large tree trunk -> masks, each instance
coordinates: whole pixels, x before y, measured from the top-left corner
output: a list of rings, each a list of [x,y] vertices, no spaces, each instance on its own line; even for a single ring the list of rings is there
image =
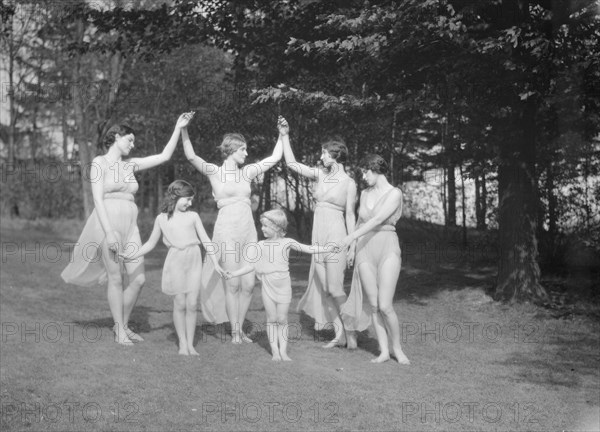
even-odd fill
[[[547,295],[540,283],[540,274],[536,233],[537,223],[537,179],[535,173],[535,122],[536,104],[530,101],[526,105],[516,127],[520,133],[515,140],[508,140],[501,148],[498,180],[499,196],[499,257],[498,272],[495,296],[498,300],[511,301],[521,301],[546,299]]]

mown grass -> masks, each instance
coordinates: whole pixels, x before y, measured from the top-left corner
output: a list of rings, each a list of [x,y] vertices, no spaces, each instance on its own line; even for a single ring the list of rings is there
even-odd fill
[[[234,346],[223,328],[206,325],[199,314],[196,348],[201,353],[198,358],[178,356],[171,312],[171,299],[160,292],[160,274],[165,251],[161,246],[148,256],[147,283],[133,314],[133,326],[147,339],[133,347],[122,347],[112,342],[111,321],[104,288],[84,289],[64,284],[59,275],[68,260],[66,242],[76,240],[80,227],[70,222],[2,223],[1,238],[3,246],[0,297],[2,328],[0,362],[1,430],[52,431],[283,430],[345,431],[350,430],[452,431],[507,430],[593,430],[598,428],[599,355],[597,306],[588,303],[587,310],[572,305],[568,312],[529,305],[504,305],[492,301],[484,292],[494,281],[493,257],[481,252],[468,252],[455,246],[456,233],[426,224],[406,220],[400,233],[404,243],[404,263],[395,306],[400,318],[404,349],[413,364],[404,367],[392,362],[376,365],[369,362],[378,348],[372,332],[360,333],[358,351],[341,349],[324,350],[320,347],[332,334],[314,331],[312,320],[294,309],[305,288],[309,258],[298,258],[291,267],[294,292],[290,317],[296,335],[289,346],[293,362],[272,363],[264,330],[264,314],[258,286],[248,316],[256,343]],[[490,243],[494,240],[472,232],[469,245]]]

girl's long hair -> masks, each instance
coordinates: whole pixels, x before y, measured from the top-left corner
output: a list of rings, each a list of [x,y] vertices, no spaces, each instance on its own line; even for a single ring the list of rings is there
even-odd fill
[[[179,198],[186,197],[191,197],[195,195],[195,190],[191,184],[183,180],[174,180],[168,187],[161,209],[161,213],[167,213],[168,218],[172,217],[176,204]]]

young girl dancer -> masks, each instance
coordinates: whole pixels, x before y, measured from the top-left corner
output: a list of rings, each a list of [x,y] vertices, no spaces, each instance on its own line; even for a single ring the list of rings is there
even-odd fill
[[[156,218],[153,230],[148,240],[139,250],[130,256],[120,255],[125,259],[131,261],[150,252],[156,245],[162,233],[164,243],[169,249],[163,268],[162,279],[162,290],[165,294],[174,296],[173,320],[179,341],[179,355],[199,355],[193,346],[197,313],[197,302],[200,289],[202,269],[202,258],[199,246],[201,240],[206,247],[210,240],[197,213],[188,210],[192,203],[195,192],[191,184],[182,180],[177,180],[169,185],[161,213]],[[224,274],[214,254],[207,254],[212,261],[217,272]]]
[[[288,328],[288,312],[292,297],[291,280],[289,270],[289,259],[290,249],[306,253],[312,254],[333,252],[334,246],[325,247],[300,244],[295,240],[285,237],[288,222],[284,211],[277,209],[265,212],[260,216],[261,229],[266,239],[258,242],[255,263],[232,272],[226,272],[224,277],[228,279],[255,271],[262,284],[262,297],[267,316],[267,333],[272,353],[272,361],[290,361],[291,359],[287,354]]]

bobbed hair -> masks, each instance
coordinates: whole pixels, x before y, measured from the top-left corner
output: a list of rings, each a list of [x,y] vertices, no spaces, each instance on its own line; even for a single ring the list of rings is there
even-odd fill
[[[340,140],[330,140],[322,144],[322,149],[327,150],[330,155],[335,161],[339,163],[346,164],[348,157],[348,150],[346,145]]]
[[[122,136],[133,134],[135,135],[135,131],[130,127],[126,125],[121,124],[117,125],[110,127],[99,142],[97,147],[99,152],[107,152],[111,146],[115,143],[117,135]]]
[[[239,133],[229,133],[224,135],[221,145],[218,148],[220,149],[223,159],[225,159],[236,151],[241,147],[247,143],[243,135]]]
[[[370,170],[375,173],[385,175],[389,172],[389,167],[387,163],[384,158],[376,154],[368,154],[363,157],[359,163],[358,168],[366,170]]]
[[[265,223],[269,224],[279,231],[280,235],[284,236],[287,231],[288,222],[287,217],[284,211],[280,209],[274,209],[265,212],[261,214],[260,219],[261,223]]]
[[[162,205],[161,212],[163,213],[167,213],[168,218],[172,217],[176,204],[179,198],[186,197],[193,197],[195,194],[195,190],[193,186],[186,181],[182,180],[176,180],[169,185]]]

